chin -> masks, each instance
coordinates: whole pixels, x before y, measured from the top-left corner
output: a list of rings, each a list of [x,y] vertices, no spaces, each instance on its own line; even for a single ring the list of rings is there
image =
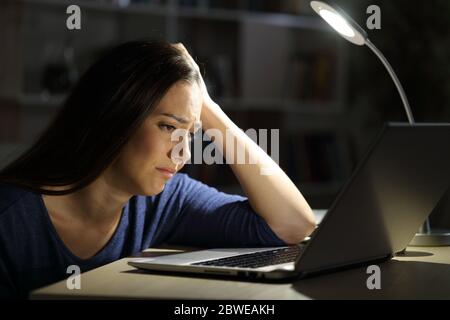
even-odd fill
[[[142,188],[143,192],[143,194],[141,195],[150,196],[157,195],[163,191],[165,187],[165,183],[159,181],[154,183],[150,186],[144,187]]]

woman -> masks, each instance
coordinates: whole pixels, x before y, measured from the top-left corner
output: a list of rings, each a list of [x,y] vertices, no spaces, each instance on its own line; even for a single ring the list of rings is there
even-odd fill
[[[35,144],[20,157],[0,172],[0,292],[4,295],[26,296],[30,290],[66,278],[68,265],[76,265],[85,271],[163,243],[210,247],[257,246],[272,246],[298,243],[315,228],[312,211],[296,187],[274,161],[236,126],[209,96],[197,65],[182,44],[137,41],[123,44],[106,54],[82,76],[59,113]],[[204,131],[212,128],[233,135],[238,146],[246,146],[247,155],[260,157],[258,164],[230,164],[247,197],[222,193],[181,173],[176,174],[190,157],[188,145],[189,136],[200,121]],[[214,142],[229,163],[236,162],[225,139]],[[173,134],[177,129],[187,133],[174,141]],[[261,175],[262,163],[273,174]],[[185,147],[177,154],[171,151],[179,144]]]

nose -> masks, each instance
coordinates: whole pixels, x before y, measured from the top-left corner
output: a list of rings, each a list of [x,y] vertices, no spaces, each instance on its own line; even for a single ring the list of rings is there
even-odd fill
[[[188,135],[184,135],[181,141],[176,143],[174,147],[171,151],[171,159],[173,163],[177,165],[177,167],[180,167],[184,165],[191,157],[190,147],[189,142]]]

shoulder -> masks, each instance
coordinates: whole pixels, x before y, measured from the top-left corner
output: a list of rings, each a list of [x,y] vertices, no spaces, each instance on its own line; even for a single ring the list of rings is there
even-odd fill
[[[4,216],[9,212],[13,211],[18,207],[24,206],[24,202],[30,202],[30,197],[33,193],[31,191],[9,184],[0,183],[0,217]]]

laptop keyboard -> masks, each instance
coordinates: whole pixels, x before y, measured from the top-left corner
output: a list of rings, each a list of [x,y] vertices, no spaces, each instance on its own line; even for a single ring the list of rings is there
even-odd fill
[[[290,246],[292,247],[271,250],[246,254],[212,260],[204,261],[193,263],[190,265],[213,266],[229,267],[252,268],[257,268],[266,266],[279,264],[293,262],[297,259],[301,251],[302,246]]]

